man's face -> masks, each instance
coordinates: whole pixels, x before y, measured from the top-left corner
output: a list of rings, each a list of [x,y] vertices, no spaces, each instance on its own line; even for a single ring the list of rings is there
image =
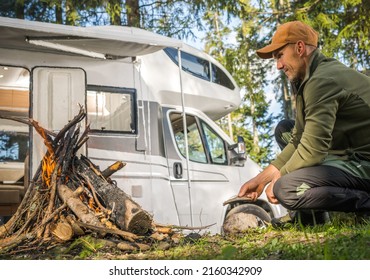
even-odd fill
[[[297,51],[296,44],[287,44],[287,45],[278,50],[273,53],[273,57],[277,64],[277,69],[283,71],[284,73],[291,82],[298,82],[302,81],[305,75],[305,66],[304,62],[302,58]]]

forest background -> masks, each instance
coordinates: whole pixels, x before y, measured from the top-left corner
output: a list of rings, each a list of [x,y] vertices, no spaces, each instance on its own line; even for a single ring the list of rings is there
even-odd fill
[[[218,120],[219,125],[232,137],[239,135],[244,136],[249,156],[263,166],[267,164],[278,152],[274,143],[273,131],[277,121],[284,118],[294,118],[294,97],[290,91],[289,84],[284,75],[275,70],[274,60],[263,60],[257,57],[255,50],[269,43],[277,26],[290,20],[300,20],[310,25],[319,32],[319,47],[325,55],[336,58],[346,65],[366,74],[370,73],[370,0],[364,0],[203,0],[60,0],[0,0],[0,16],[78,26],[99,25],[119,25],[139,27],[156,33],[194,43],[222,63],[232,75],[240,87],[243,101],[239,109],[228,116]]]

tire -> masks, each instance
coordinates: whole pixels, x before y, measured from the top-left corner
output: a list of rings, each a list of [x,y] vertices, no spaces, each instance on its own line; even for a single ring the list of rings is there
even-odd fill
[[[242,233],[252,228],[262,228],[266,227],[266,222],[269,223],[271,222],[271,217],[264,209],[257,205],[253,204],[245,204],[234,207],[227,214],[223,226],[223,233],[228,234],[235,234]]]

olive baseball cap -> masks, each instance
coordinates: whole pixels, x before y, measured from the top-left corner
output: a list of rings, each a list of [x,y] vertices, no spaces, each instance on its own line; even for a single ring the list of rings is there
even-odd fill
[[[283,24],[278,27],[274,35],[273,35],[271,44],[268,45],[256,51],[259,57],[265,59],[272,58],[272,53],[290,43],[295,43],[300,40],[309,45],[317,47],[318,43],[318,34],[313,28],[306,24],[300,21],[294,21],[288,22]]]

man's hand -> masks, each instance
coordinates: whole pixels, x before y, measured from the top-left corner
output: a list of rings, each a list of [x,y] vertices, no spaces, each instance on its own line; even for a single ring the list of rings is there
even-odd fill
[[[241,197],[245,197],[249,198],[253,201],[256,201],[257,199],[261,194],[263,190],[265,185],[258,184],[258,182],[257,177],[254,177],[254,178],[243,184],[243,185],[239,191],[238,196]]]
[[[247,197],[253,200],[254,201],[258,200],[257,199],[262,193],[266,185],[276,178],[276,180],[280,177],[280,173],[278,169],[274,166],[273,165],[269,165],[268,167],[255,177],[243,184],[238,194],[239,197]]]
[[[280,172],[276,172],[273,177],[270,184],[269,185],[266,189],[265,192],[269,202],[273,204],[279,204],[279,202],[276,198],[273,192],[274,185],[275,183],[281,176]]]

